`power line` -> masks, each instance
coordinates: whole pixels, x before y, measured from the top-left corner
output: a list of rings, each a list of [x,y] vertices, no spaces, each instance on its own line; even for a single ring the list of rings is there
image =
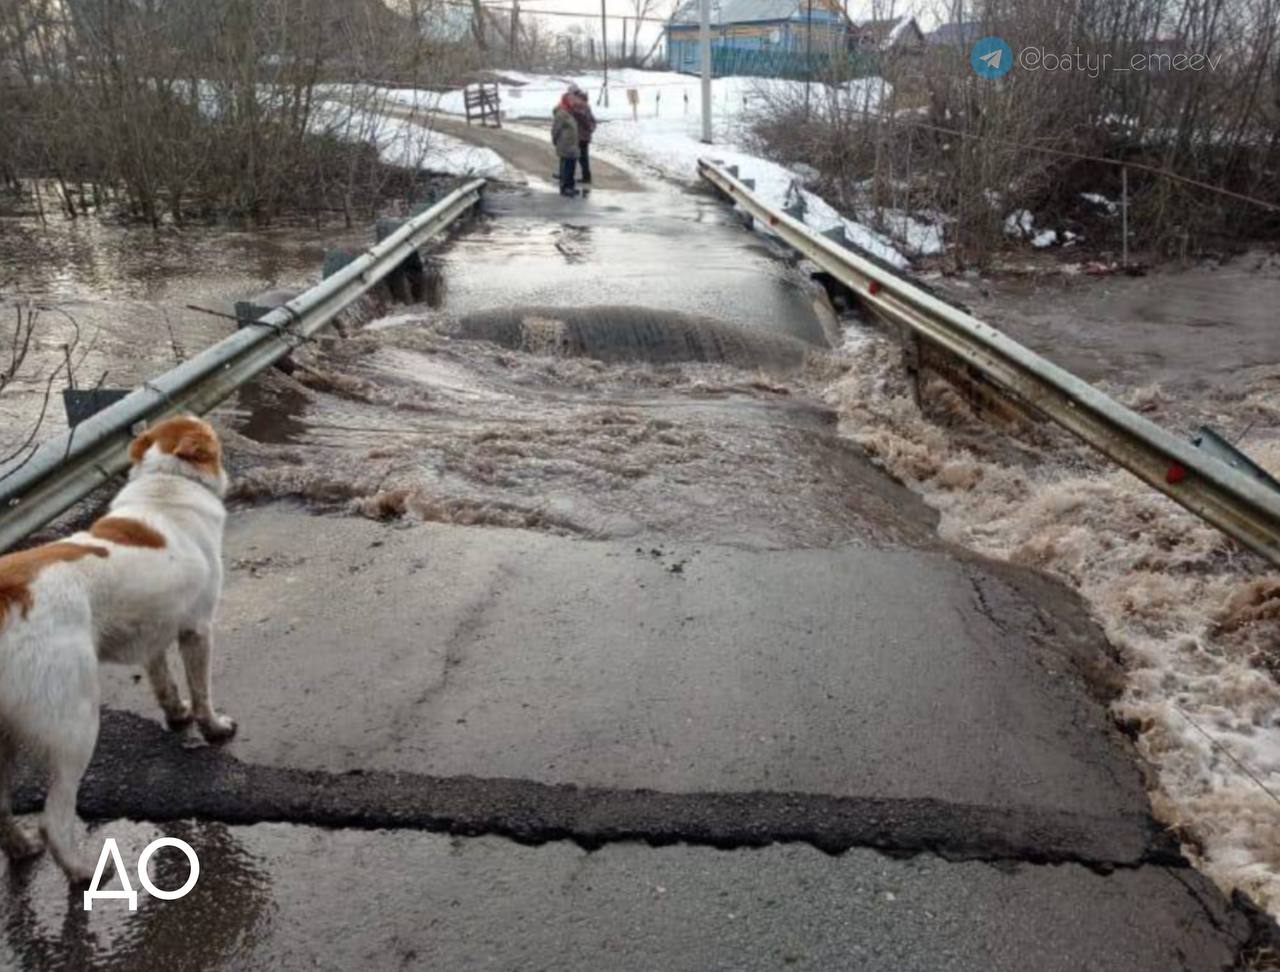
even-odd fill
[[[1213,184],[1205,182],[1147,163],[1121,160],[1063,149],[1021,142],[990,135],[968,132],[934,124],[881,113],[868,113],[891,122],[956,137],[986,142],[1061,157],[1100,163],[1143,171],[1280,213],[1280,205]]]
[[[522,12],[528,15],[570,18],[581,21],[594,21],[600,14],[567,11],[561,10],[527,9]],[[646,16],[638,18],[633,15],[609,13],[605,16],[611,19],[620,19],[665,25],[670,22],[667,18]],[[438,5],[473,11],[472,4],[459,0],[438,0]],[[482,6],[486,11],[511,14],[512,6],[504,4],[486,4]],[[521,0],[522,4],[527,0]]]

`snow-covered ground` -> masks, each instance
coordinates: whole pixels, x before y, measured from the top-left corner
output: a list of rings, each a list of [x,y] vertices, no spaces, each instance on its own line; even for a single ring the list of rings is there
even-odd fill
[[[381,159],[385,164],[445,174],[471,175],[489,178],[511,178],[512,174],[501,158],[490,149],[474,146],[455,137],[433,130],[430,126],[430,113],[436,109],[440,95],[421,91],[413,101],[417,109],[416,117],[406,118],[389,113],[387,109],[399,109],[404,102],[388,93],[368,86],[347,84],[322,84],[315,87],[317,98],[307,128],[315,134],[330,134],[345,140],[366,142],[376,145]],[[208,117],[215,118],[231,113],[231,94],[210,81],[198,81],[192,90],[200,112]],[[260,101],[268,106],[294,94],[269,84],[263,84],[258,87]]]
[[[490,149],[473,145],[429,127],[430,116],[424,113],[418,118],[403,118],[378,110],[390,102],[362,101],[369,107],[355,107],[344,101],[328,100],[317,105],[312,124],[313,131],[332,134],[340,138],[376,144],[382,161],[390,165],[447,174],[472,175],[489,178],[509,178],[510,173],[504,161]]]

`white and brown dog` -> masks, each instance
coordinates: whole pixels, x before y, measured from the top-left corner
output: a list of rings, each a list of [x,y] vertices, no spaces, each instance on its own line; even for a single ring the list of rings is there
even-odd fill
[[[39,829],[58,864],[73,882],[89,881],[93,866],[77,852],[74,832],[76,793],[96,744],[99,726],[99,663],[143,665],[170,728],[183,729],[194,719],[207,741],[226,740],[235,733],[235,722],[214,710],[210,680],[213,618],[222,587],[221,552],[225,514],[222,498],[227,485],[217,433],[204,421],[185,416],[165,420],[139,435],[130,445],[130,481],[112,501],[108,515],[66,540],[0,557],[0,844],[12,860],[32,856],[41,851],[41,841],[21,828],[11,814],[11,790],[17,753],[21,747],[46,760],[51,780]],[[167,650],[177,641],[191,692],[191,704],[183,700],[168,666]]]

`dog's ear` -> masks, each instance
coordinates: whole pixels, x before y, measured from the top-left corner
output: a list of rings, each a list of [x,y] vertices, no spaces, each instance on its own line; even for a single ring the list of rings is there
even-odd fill
[[[134,438],[129,447],[129,457],[132,464],[138,464],[155,440],[154,433],[150,430],[145,430]]]
[[[196,465],[208,465],[217,461],[218,456],[206,435],[199,433],[188,433],[179,439],[172,453],[176,457]]]

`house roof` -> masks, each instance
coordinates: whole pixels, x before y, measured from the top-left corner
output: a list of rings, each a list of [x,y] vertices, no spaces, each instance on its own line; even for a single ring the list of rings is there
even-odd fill
[[[889,49],[910,33],[914,32],[920,40],[923,36],[913,16],[905,16],[896,18],[869,20],[858,25],[857,32],[866,42],[882,49]]]
[[[977,21],[969,22],[958,21],[941,25],[926,36],[927,43],[934,45],[965,45],[977,40],[985,34],[983,24]]]
[[[716,26],[737,23],[785,20],[796,15],[803,0],[711,0],[711,23]],[[684,0],[673,12],[670,23],[682,25],[700,23],[700,0]]]

